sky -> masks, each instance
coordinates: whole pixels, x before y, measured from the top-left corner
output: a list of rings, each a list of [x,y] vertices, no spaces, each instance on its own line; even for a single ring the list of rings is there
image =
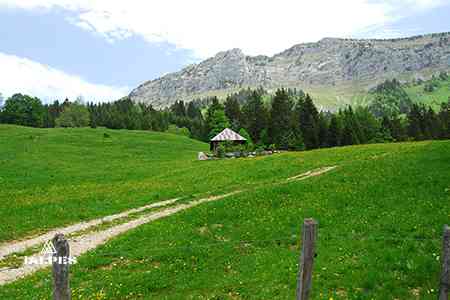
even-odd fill
[[[5,98],[19,92],[39,97],[45,102],[67,98],[72,99],[81,96],[87,101],[113,101],[125,96],[138,85],[212,56],[218,52],[240,47],[246,55],[272,55],[299,43],[317,41],[325,37],[366,38],[389,38],[450,31],[450,0],[316,0],[312,1],[300,0],[232,0],[222,1],[200,0],[154,0],[150,1],[136,0],[119,1],[113,0],[0,0],[0,92]]]

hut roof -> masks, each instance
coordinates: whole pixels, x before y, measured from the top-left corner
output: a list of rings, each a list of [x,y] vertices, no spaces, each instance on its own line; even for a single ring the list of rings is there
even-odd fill
[[[246,139],[237,133],[232,130],[228,128],[225,128],[224,130],[210,140],[213,141],[246,141]]]

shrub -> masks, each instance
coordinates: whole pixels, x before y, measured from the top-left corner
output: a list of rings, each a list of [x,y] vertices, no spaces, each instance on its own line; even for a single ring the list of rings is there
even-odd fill
[[[218,145],[218,146],[216,150],[216,153],[217,157],[222,158],[224,158],[225,157],[226,149],[224,145],[222,144]]]
[[[263,151],[265,151],[264,145],[260,144],[258,144],[255,151],[256,153],[256,155],[261,155]]]

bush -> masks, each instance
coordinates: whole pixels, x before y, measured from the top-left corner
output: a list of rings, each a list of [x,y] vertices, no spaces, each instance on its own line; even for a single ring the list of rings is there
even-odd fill
[[[223,144],[219,144],[216,150],[216,153],[217,157],[222,158],[224,158],[225,157],[226,149],[224,145]]]
[[[258,144],[255,151],[256,153],[256,155],[261,155],[265,150],[265,149],[264,145],[260,144]]]

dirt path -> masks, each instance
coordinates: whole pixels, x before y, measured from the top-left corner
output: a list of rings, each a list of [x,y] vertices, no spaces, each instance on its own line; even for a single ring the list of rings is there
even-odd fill
[[[105,243],[112,238],[137,227],[155,220],[166,217],[181,211],[186,210],[204,203],[216,201],[242,192],[246,190],[239,190],[227,194],[199,199],[186,203],[179,204],[156,212],[145,214],[127,222],[99,231],[90,232],[80,236],[69,238],[70,247],[72,256],[79,256]],[[0,248],[0,260],[13,253],[21,252],[31,247],[36,246],[52,239],[56,233],[70,234],[85,230],[105,222],[109,222],[118,219],[126,217],[133,213],[141,212],[147,209],[166,206],[174,203],[180,199],[176,198],[147,205],[139,208],[133,209],[117,214],[97,219],[87,222],[83,222],[63,228],[53,230],[45,234],[26,240],[4,244]],[[0,286],[31,274],[40,269],[49,267],[45,265],[23,265],[17,268],[8,268],[0,269]],[[336,166],[313,170],[287,179],[274,184],[279,184],[302,180],[328,172],[336,168]],[[29,257],[30,259],[40,257],[40,252]]]
[[[296,176],[291,177],[286,180],[286,182],[304,180],[308,178],[318,176],[322,174],[330,171],[338,167],[336,166],[332,166],[330,167],[326,167],[310,171],[307,172]]]
[[[158,202],[137,208],[128,210],[124,212],[96,219],[86,222],[82,222],[75,224],[62,228],[58,228],[44,234],[31,238],[22,241],[10,242],[0,245],[0,260],[4,259],[8,255],[14,253],[22,252],[29,248],[42,244],[52,239],[57,233],[61,233],[67,235],[76,232],[82,231],[101,224],[105,222],[110,222],[122,218],[129,216],[131,214],[140,212],[148,209],[166,206],[174,203],[180,199],[178,198],[174,199]]]
[[[201,204],[207,202],[215,201],[241,192],[240,190],[223,195],[210,197],[197,200],[165,209],[158,212],[150,213],[133,220],[101,231],[89,233],[75,238],[69,239],[70,247],[72,256],[78,256],[87,252],[106,242],[110,239],[139,226],[158,219],[169,216],[183,210],[185,210]],[[0,271],[0,285],[3,285],[33,273],[40,269],[48,267],[49,266],[33,264],[34,265],[22,265],[21,267],[17,268],[4,269]],[[29,257],[31,259],[40,257],[40,253],[38,253]],[[174,202],[177,200],[168,200]],[[42,237],[47,236],[48,234],[41,236]],[[52,236],[48,240],[54,237]]]

